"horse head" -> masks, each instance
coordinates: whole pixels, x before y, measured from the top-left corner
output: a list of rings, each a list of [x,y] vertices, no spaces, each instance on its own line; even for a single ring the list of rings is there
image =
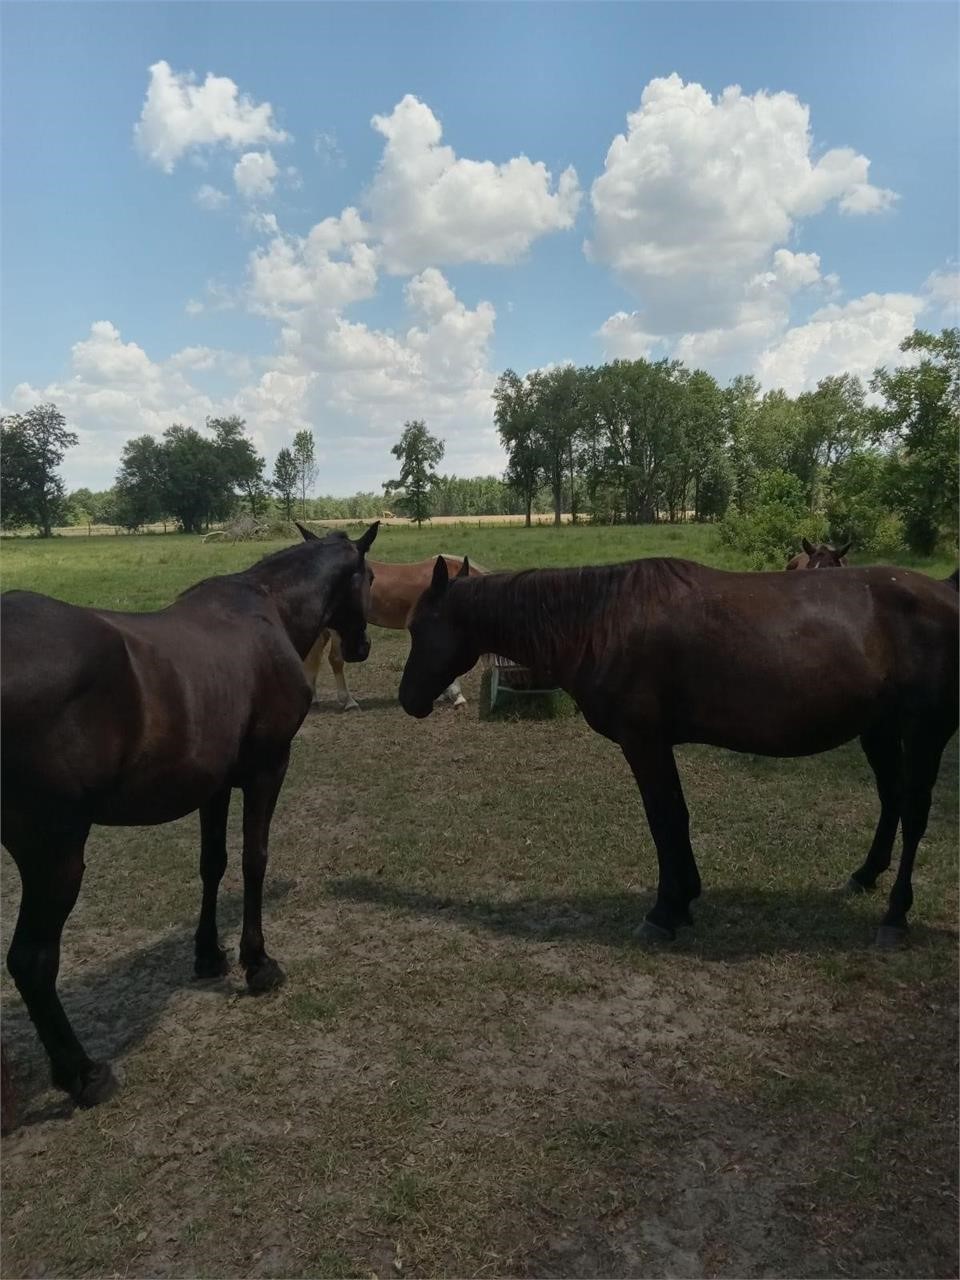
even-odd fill
[[[349,551],[348,564],[337,568],[338,580],[330,598],[330,611],[323,626],[338,633],[343,660],[347,662],[363,662],[369,656],[370,644],[366,632],[366,623],[370,605],[370,590],[373,579],[373,573],[365,557],[379,530],[379,521],[374,521],[356,541],[339,531],[322,538],[297,521],[297,526],[305,542],[316,542],[328,549],[335,543]]]
[[[808,569],[815,569],[847,566],[847,562],[845,557],[851,546],[850,542],[838,548],[824,542],[813,544],[804,537],[802,541],[803,550],[807,558],[806,564],[798,566]]]
[[[457,620],[451,606],[451,582],[446,562],[442,556],[437,557],[430,585],[417,602],[408,624],[411,637],[411,647],[400,684],[399,699],[405,711],[416,718],[424,718],[432,711],[434,702],[458,677],[471,669],[479,659],[480,651],[471,635]],[[465,557],[454,581],[471,576],[469,560]]]

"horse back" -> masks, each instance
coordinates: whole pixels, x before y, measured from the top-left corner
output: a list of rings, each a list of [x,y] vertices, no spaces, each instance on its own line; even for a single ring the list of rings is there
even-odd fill
[[[675,741],[696,741],[772,755],[808,754],[849,740],[889,713],[901,720],[957,717],[958,596],[951,586],[910,571],[881,566],[848,570],[843,574],[730,573],[675,561],[673,569],[639,569],[625,580],[626,593],[612,618],[604,662],[609,671],[607,715],[658,722]]]
[[[390,629],[402,630],[406,627],[410,614],[422,594],[430,585],[437,557],[432,557],[426,560],[410,563],[384,562],[369,562],[374,576],[371,592],[368,622]],[[443,554],[449,575],[454,578],[462,568],[464,558]],[[486,571],[471,563],[470,576],[479,576]]]

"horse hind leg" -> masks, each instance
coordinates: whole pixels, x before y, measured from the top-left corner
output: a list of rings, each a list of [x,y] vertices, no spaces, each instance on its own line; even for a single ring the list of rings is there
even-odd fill
[[[329,657],[329,661],[337,686],[337,699],[342,711],[360,710],[360,705],[354,698],[349,690],[344,672],[344,663],[339,639],[336,634],[331,633],[331,641]]]
[[[888,908],[877,934],[877,945],[885,949],[897,946],[905,939],[908,927],[907,915],[913,903],[912,875],[917,849],[926,829],[932,797],[943,750],[953,731],[945,735],[928,725],[903,737],[903,787],[901,813],[903,846],[897,875],[890,892]]]
[[[859,740],[875,775],[881,811],[873,841],[863,864],[853,872],[846,886],[849,893],[863,893],[874,889],[878,876],[889,868],[894,844],[901,815],[903,762],[899,733],[895,725],[863,734]]]
[[[221,977],[229,971],[230,965],[225,950],[221,947],[218,935],[216,914],[219,888],[227,863],[226,833],[231,790],[228,785],[200,808],[201,842],[200,873],[203,887],[199,921],[195,936],[195,962],[194,971],[196,979],[207,979]]]
[[[106,1100],[120,1087],[109,1063],[92,1061],[79,1042],[62,1007],[56,989],[63,927],[79,895],[84,869],[83,853],[89,827],[80,833],[51,835],[39,838],[4,840],[20,870],[22,889],[20,911],[7,958],[8,967],[51,1062],[53,1084],[69,1093],[79,1107],[90,1107]]]

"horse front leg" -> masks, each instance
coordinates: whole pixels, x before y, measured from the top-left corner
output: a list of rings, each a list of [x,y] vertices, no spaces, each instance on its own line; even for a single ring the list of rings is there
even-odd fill
[[[230,967],[225,950],[220,946],[216,918],[218,891],[227,863],[226,830],[232,788],[228,785],[200,807],[201,841],[200,871],[202,882],[202,901],[198,925],[195,936],[195,977],[199,979],[217,978],[226,974]]]
[[[19,915],[7,957],[7,965],[50,1060],[53,1084],[70,1094],[79,1107],[91,1107],[109,1098],[120,1086],[108,1062],[93,1061],[80,1044],[63,1009],[56,990],[63,927],[78,897],[84,870],[83,854],[89,826],[75,833],[18,834],[11,840],[7,831],[3,840],[18,865],[23,886]]]
[[[441,697],[451,703],[454,708],[458,708],[466,705],[466,700],[462,693],[459,681],[455,680],[444,692]]]
[[[317,682],[322,659],[328,643],[331,641],[332,633],[327,630],[322,630],[303,662],[305,674],[312,691],[312,700],[315,704],[318,700]]]
[[[659,871],[657,899],[638,932],[638,936],[659,941],[674,940],[678,926],[693,925],[689,904],[700,895],[701,883],[689,836],[689,816],[672,750],[669,744],[631,739],[621,743],[621,748],[633,772],[640,790],[648,822],[657,852]]]
[[[289,762],[289,747],[279,760],[263,768],[244,786],[243,845],[244,908],[239,960],[245,968],[248,987],[253,994],[277,988],[285,981],[285,975],[279,964],[266,953],[262,929],[262,889],[268,858],[268,842],[270,823]]]
[[[349,691],[344,672],[344,663],[339,638],[335,633],[331,633],[331,641],[329,657],[329,661],[337,687],[337,698],[342,711],[360,710],[360,706]]]

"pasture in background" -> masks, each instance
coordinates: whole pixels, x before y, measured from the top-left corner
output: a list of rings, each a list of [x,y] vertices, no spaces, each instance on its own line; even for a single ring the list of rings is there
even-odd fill
[[[783,762],[688,746],[677,752],[706,889],[693,931],[662,953],[638,949],[631,934],[652,899],[657,864],[634,783],[619,753],[576,717],[545,723],[481,723],[477,717],[478,671],[463,682],[470,707],[415,723],[395,703],[408,637],[372,629],[373,655],[349,674],[363,712],[342,716],[329,701],[303,725],[274,820],[264,917],[290,979],[275,997],[248,999],[239,965],[218,985],[190,981],[198,889],[196,818],[157,828],[93,831],[83,892],[65,931],[60,985],[65,1006],[92,1051],[120,1063],[126,1088],[110,1106],[72,1115],[48,1083],[44,1053],[5,973],[3,1028],[21,1098],[21,1129],[3,1142],[4,1275],[777,1275],[943,1276],[956,1275],[957,741],[948,747],[916,873],[910,948],[883,956],[871,949],[879,898],[847,899],[836,892],[866,851],[878,812],[873,780],[857,744],[813,758]],[[280,544],[203,544],[198,537],[4,540],[2,583],[112,608],[158,608],[199,577],[242,568]],[[611,561],[647,554],[676,554],[725,567],[740,567],[711,527],[513,528],[383,529],[375,553],[388,561],[463,552],[490,568]],[[235,957],[240,905],[239,806],[234,806],[220,927]],[[3,856],[2,919],[7,938],[20,896],[13,864]],[[916,566],[942,578],[956,562],[940,558]]]

